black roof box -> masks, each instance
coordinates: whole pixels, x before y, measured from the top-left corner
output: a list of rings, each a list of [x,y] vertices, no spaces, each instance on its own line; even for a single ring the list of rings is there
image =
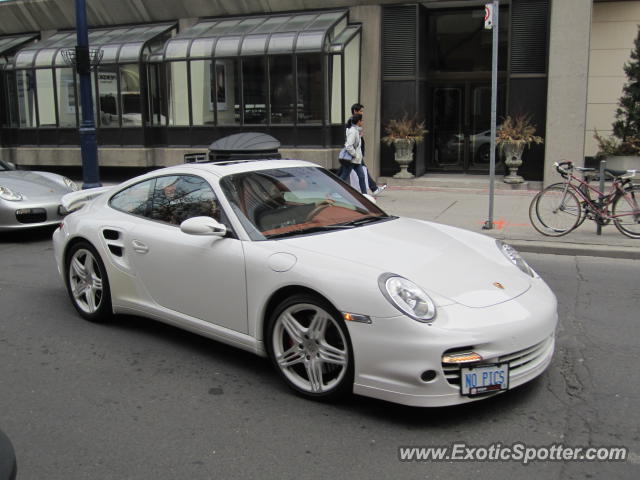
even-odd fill
[[[245,132],[227,136],[214,141],[209,147],[209,161],[214,162],[239,160],[262,159],[280,159],[281,155],[278,151],[280,144],[278,140],[268,134],[256,132]]]

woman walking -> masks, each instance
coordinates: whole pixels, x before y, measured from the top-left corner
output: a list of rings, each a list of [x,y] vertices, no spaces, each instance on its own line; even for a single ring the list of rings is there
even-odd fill
[[[350,162],[343,166],[340,178],[349,184],[349,177],[352,170],[355,170],[359,183],[360,189],[363,194],[367,194],[367,186],[366,179],[362,162],[363,157],[361,147],[362,142],[361,137],[362,126],[363,122],[361,114],[355,114],[351,119],[351,125],[347,132],[346,136],[345,149],[352,157]]]

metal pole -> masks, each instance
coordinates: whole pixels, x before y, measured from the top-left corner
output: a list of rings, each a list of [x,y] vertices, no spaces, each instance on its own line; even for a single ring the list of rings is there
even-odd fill
[[[499,0],[493,0],[492,25],[492,66],[491,101],[491,130],[490,153],[490,168],[489,191],[489,209],[488,218],[482,228],[487,230],[494,229],[493,214],[494,207],[495,167],[496,161],[495,157],[496,143],[496,127],[497,105],[497,83],[498,61],[498,38]]]
[[[80,84],[80,101],[82,112],[82,121],[79,129],[83,174],[83,190],[102,186],[99,179],[96,131],[94,120],[93,103],[91,85],[91,75],[86,8],[85,0],[75,0],[77,38],[76,55],[76,67]]]
[[[599,189],[602,194],[599,194],[598,202],[598,206],[601,210],[604,204],[604,200],[605,178],[606,160],[601,160],[599,166]],[[602,235],[602,223],[600,222],[600,218],[597,214],[595,217],[597,228],[597,235]]]

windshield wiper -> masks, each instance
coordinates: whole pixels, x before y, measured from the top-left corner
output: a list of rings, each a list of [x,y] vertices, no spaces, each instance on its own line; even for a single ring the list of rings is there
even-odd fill
[[[304,228],[292,230],[286,232],[270,235],[264,236],[268,239],[273,239],[280,238],[297,235],[310,233],[314,233],[328,231],[340,229],[349,229],[354,227],[356,225],[339,224],[334,225],[330,225],[316,226],[308,228]]]
[[[344,226],[358,226],[383,220],[393,219],[398,217],[386,215],[384,216],[379,216],[368,216],[347,222],[338,224]]]

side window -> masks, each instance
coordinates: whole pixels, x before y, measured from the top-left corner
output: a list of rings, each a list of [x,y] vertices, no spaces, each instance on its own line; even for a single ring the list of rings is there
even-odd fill
[[[221,222],[221,214],[218,202],[213,191],[208,183],[200,177],[188,175],[181,175],[177,176],[167,176],[157,178],[153,194],[153,199],[150,218],[171,224],[178,225],[187,219],[197,216],[209,216]]]
[[[115,209],[128,213],[144,216],[148,215],[150,204],[150,194],[152,190],[152,186],[155,180],[149,180],[134,185],[126,189],[119,192],[110,199],[110,206]]]

